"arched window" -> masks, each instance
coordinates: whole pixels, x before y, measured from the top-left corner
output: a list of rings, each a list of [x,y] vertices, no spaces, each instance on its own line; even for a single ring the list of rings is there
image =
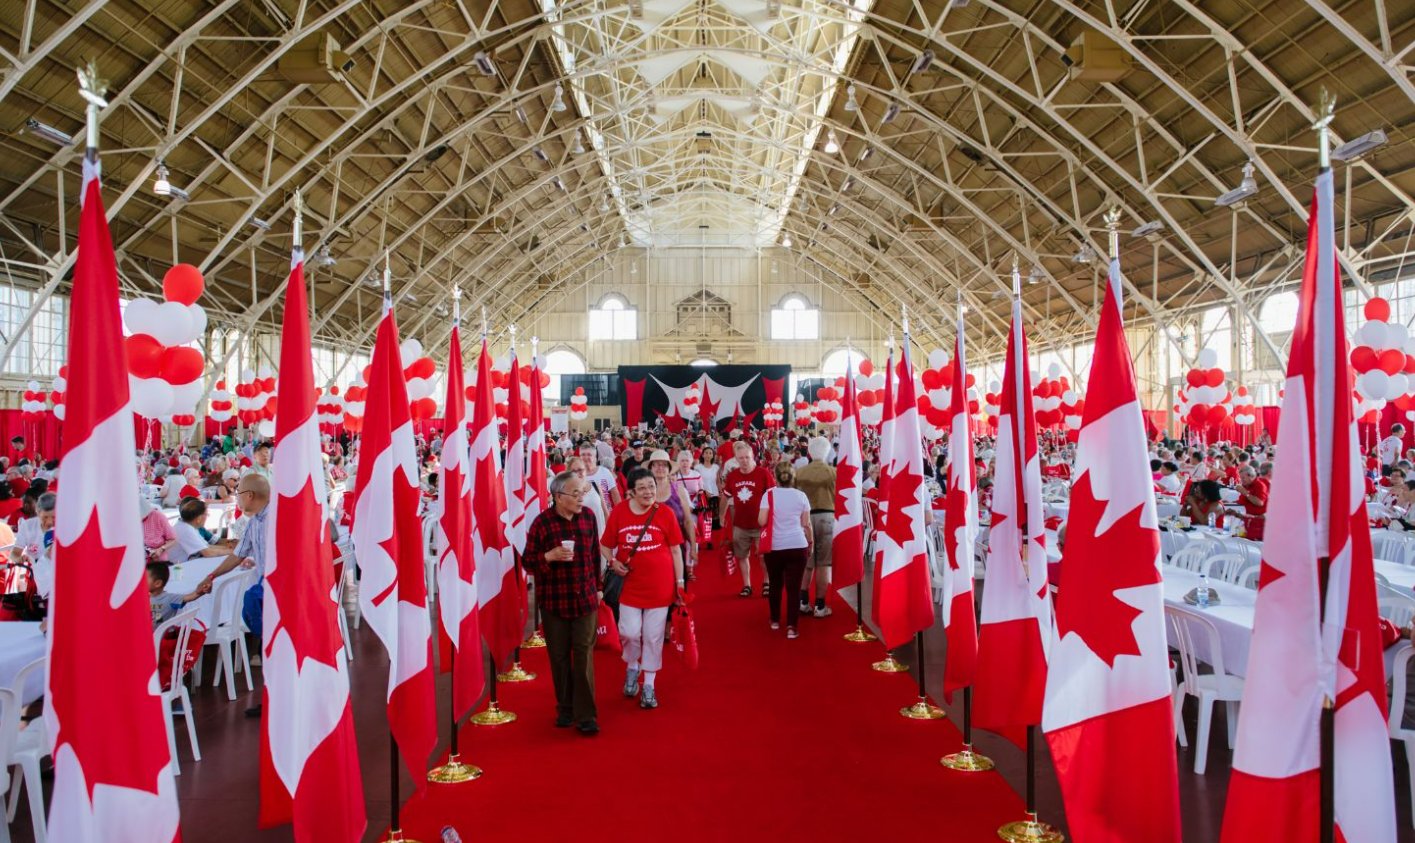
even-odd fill
[[[797,294],[786,296],[780,306],[771,310],[771,339],[776,340],[811,340],[819,338],[819,309],[810,306],[805,298]]]
[[[545,354],[544,366],[546,374],[550,377],[550,383],[545,394],[558,401],[561,396],[561,376],[569,374],[585,374],[586,366],[583,359],[571,349],[559,348]]]
[[[631,341],[637,339],[637,310],[631,307],[623,297],[618,295],[610,295],[602,299],[598,307],[589,310],[589,339],[594,340],[626,340]]]
[[[719,365],[717,361],[709,358],[701,358],[695,360],[690,363],[691,366],[704,368],[709,367],[714,367]]]
[[[841,348],[827,354],[822,362],[821,369],[822,374],[830,378],[842,376],[846,373],[848,364],[853,364],[854,371],[858,372],[860,364],[865,357],[859,350],[848,348]]]

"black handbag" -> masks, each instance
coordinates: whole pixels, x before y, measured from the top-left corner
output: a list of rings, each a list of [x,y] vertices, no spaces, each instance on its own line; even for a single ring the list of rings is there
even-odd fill
[[[619,574],[611,567],[606,569],[601,586],[602,600],[617,609],[625,580],[625,575]],[[659,504],[655,503],[649,511],[646,519],[624,563],[627,568],[637,551],[653,519]]]

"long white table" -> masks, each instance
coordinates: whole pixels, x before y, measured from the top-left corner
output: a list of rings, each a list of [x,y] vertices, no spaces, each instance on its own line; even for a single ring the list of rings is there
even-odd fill
[[[14,621],[0,623],[0,687],[11,687],[19,672],[31,662],[44,657],[46,648],[45,637],[39,628],[39,622]],[[37,670],[29,678],[21,692],[24,703],[28,704],[42,697],[44,692],[44,670]]]
[[[201,557],[173,566],[167,589],[168,593],[178,595],[190,593],[196,589],[202,580],[220,564],[224,557]],[[215,592],[224,581],[240,576],[244,571],[239,567],[214,581],[212,593],[201,597],[189,605],[197,608],[197,619],[210,628],[214,624],[217,614],[215,600]],[[242,598],[239,591],[229,590],[227,607],[233,606],[238,615]]]
[[[1253,628],[1257,591],[1211,578],[1209,585],[1219,596],[1220,602],[1202,610],[1184,600],[1185,595],[1201,584],[1200,574],[1163,564],[1162,570],[1165,604],[1200,612],[1218,628],[1224,668],[1228,673],[1241,676],[1245,675]],[[1208,650],[1208,642],[1199,635],[1195,640],[1196,657],[1201,661],[1212,663],[1212,655]]]
[[[1393,587],[1408,591],[1411,597],[1415,599],[1415,566],[1410,566],[1387,560],[1376,559],[1374,563],[1375,571],[1386,578],[1387,582]]]

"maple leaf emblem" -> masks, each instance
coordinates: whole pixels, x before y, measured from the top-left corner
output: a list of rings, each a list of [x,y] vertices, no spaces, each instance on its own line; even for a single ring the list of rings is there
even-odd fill
[[[958,554],[958,530],[966,529],[967,519],[968,496],[963,488],[950,483],[945,496],[945,522],[944,537],[947,560],[951,570],[959,570],[960,566],[957,560]]]
[[[744,503],[750,501],[752,494],[752,489],[745,485],[739,487],[736,496],[738,500]]]
[[[73,545],[59,545],[56,593],[62,596],[51,619],[52,651],[68,655],[51,666],[65,665],[51,672],[51,704],[59,725],[54,747],[69,744],[82,766],[91,802],[98,784],[157,793],[159,775],[170,762],[161,702],[150,690],[156,670],[156,656],[152,644],[150,604],[142,577],[133,592],[117,607],[110,607],[110,595],[129,548],[104,546],[95,511]],[[94,636],[102,637],[107,646],[98,646]]]
[[[1113,668],[1116,658],[1122,655],[1141,655],[1131,624],[1142,611],[1122,601],[1116,594],[1120,590],[1161,583],[1161,576],[1155,563],[1159,550],[1158,531],[1140,525],[1143,501],[1114,521],[1104,533],[1097,535],[1097,528],[1108,502],[1095,498],[1089,470],[1075,484],[1072,494],[1062,569],[1062,576],[1055,613],[1059,636],[1075,632],[1097,656]]]
[[[885,494],[888,504],[883,531],[900,547],[917,538],[923,523],[915,524],[915,518],[906,510],[917,505],[917,487],[923,480],[922,475],[911,471],[912,466],[906,461],[901,464],[899,472],[891,476],[889,488]]]
[[[311,478],[295,496],[279,496],[274,540],[276,564],[267,573],[267,596],[279,602],[280,623],[266,635],[267,648],[272,647],[281,629],[289,636],[297,659],[296,666],[300,670],[307,658],[336,668],[341,641],[335,616],[329,604],[333,584],[331,550],[322,520],[322,511],[316,498]]]
[[[721,401],[711,401],[710,388],[711,381],[704,380],[702,394],[699,404],[700,409],[699,414],[705,426],[711,426],[715,421]]]
[[[847,515],[846,499],[842,490],[853,488],[858,488],[857,478],[860,470],[853,464],[842,462],[836,466],[836,501],[835,514],[837,518]]]

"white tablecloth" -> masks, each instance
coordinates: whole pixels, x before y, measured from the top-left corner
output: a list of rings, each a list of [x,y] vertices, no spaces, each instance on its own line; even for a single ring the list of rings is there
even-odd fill
[[[1184,601],[1184,595],[1199,585],[1201,578],[1197,573],[1164,565],[1162,570],[1166,603],[1201,613],[1218,628],[1225,672],[1239,676],[1246,675],[1246,666],[1253,628],[1256,591],[1210,578],[1210,587],[1219,594],[1220,603],[1203,610]],[[1212,656],[1208,651],[1208,642],[1198,635],[1195,639],[1196,658],[1207,663],[1212,663]]]
[[[1391,561],[1376,559],[1374,563],[1375,571],[1384,577],[1392,587],[1399,588],[1411,593],[1411,597],[1415,599],[1415,567],[1400,564]]]
[[[173,566],[167,589],[169,594],[182,595],[194,591],[203,579],[215,569],[225,557],[203,557]],[[224,581],[241,575],[244,571],[240,567],[218,578],[213,584],[213,593],[201,597],[190,605],[197,608],[197,618],[209,628],[214,624],[216,617],[215,592]],[[233,606],[238,616],[242,598],[240,590],[229,590],[228,606]]]
[[[45,638],[39,627],[39,622],[16,621],[12,622],[0,622],[0,687],[11,687],[18,673],[27,665],[45,655]],[[44,696],[44,670],[37,670],[31,676],[22,692],[23,702],[27,704]]]

